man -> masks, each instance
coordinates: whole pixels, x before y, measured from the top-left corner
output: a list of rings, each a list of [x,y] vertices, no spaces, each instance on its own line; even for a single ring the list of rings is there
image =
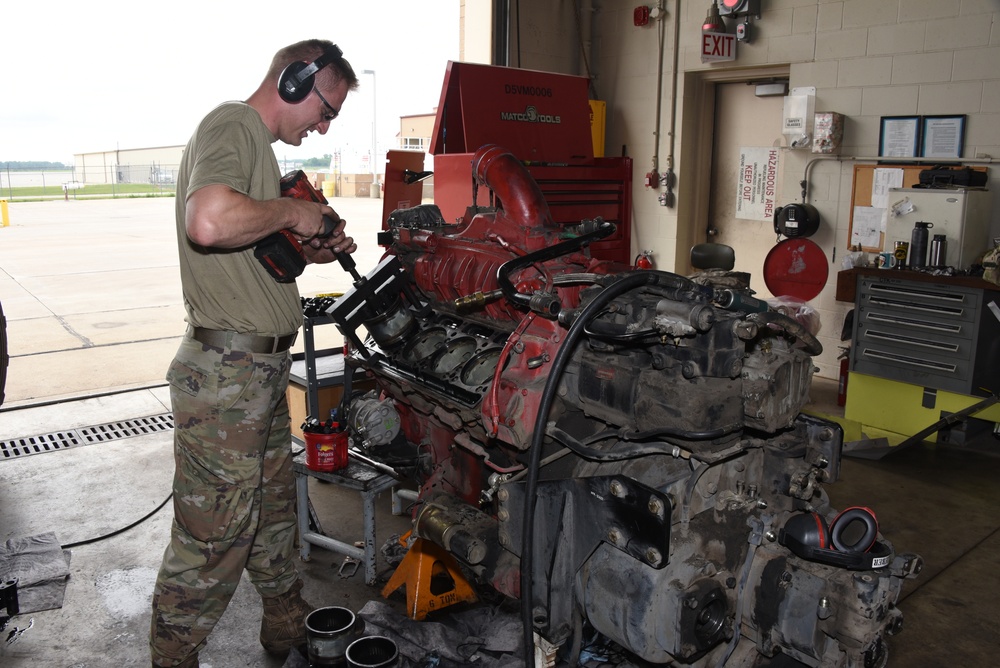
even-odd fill
[[[189,328],[168,371],[175,430],[174,523],[154,591],[150,641],[152,666],[198,667],[198,653],[227,606],[245,570],[264,602],[260,641],[268,652],[280,655],[305,644],[304,616],[314,609],[301,598],[302,581],[294,564],[295,516],[289,416],[285,397],[290,365],[289,351],[303,318],[296,283],[278,283],[254,256],[253,245],[283,228],[302,242],[307,262],[331,262],[335,252],[353,252],[357,248],[332,207],[280,195],[280,172],[271,145],[275,140],[297,146],[312,131],[324,134],[359,80],[337,46],[327,41],[308,40],[279,50],[259,88],[244,102],[226,102],[207,114],[191,137],[180,165],[175,207],[183,294]],[[332,234],[324,235],[324,215],[338,222]]]

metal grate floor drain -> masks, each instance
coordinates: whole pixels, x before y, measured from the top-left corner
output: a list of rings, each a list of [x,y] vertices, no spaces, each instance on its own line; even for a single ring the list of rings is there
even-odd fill
[[[172,413],[157,415],[37,435],[4,440],[0,440],[0,461],[80,446],[166,431],[173,428]]]

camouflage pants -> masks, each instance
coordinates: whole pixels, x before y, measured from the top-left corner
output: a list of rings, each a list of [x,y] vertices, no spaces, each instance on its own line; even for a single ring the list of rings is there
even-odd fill
[[[285,395],[290,367],[289,353],[259,354],[212,347],[185,337],[168,371],[174,423],[175,475],[173,485],[174,522],[154,591],[150,643],[153,666],[173,666],[199,650],[222,615],[236,589],[244,569],[263,598],[284,594],[299,578],[293,559],[296,525],[288,406]]]

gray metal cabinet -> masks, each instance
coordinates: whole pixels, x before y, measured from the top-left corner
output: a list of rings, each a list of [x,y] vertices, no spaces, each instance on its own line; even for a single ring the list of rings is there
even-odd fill
[[[962,285],[901,278],[894,272],[886,271],[885,275],[859,276],[857,286],[851,356],[851,371],[967,395],[988,395],[1000,386],[1000,292]]]

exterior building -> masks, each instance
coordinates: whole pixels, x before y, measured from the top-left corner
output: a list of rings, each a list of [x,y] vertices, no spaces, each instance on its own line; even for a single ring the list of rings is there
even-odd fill
[[[129,149],[119,149],[108,151],[74,154],[74,172],[76,180],[85,184],[105,184],[140,183],[171,184],[175,182],[177,168],[183,155],[184,145]]]
[[[400,131],[398,137],[398,148],[409,150],[427,151],[433,130],[436,113],[436,109],[429,113],[400,116]]]

